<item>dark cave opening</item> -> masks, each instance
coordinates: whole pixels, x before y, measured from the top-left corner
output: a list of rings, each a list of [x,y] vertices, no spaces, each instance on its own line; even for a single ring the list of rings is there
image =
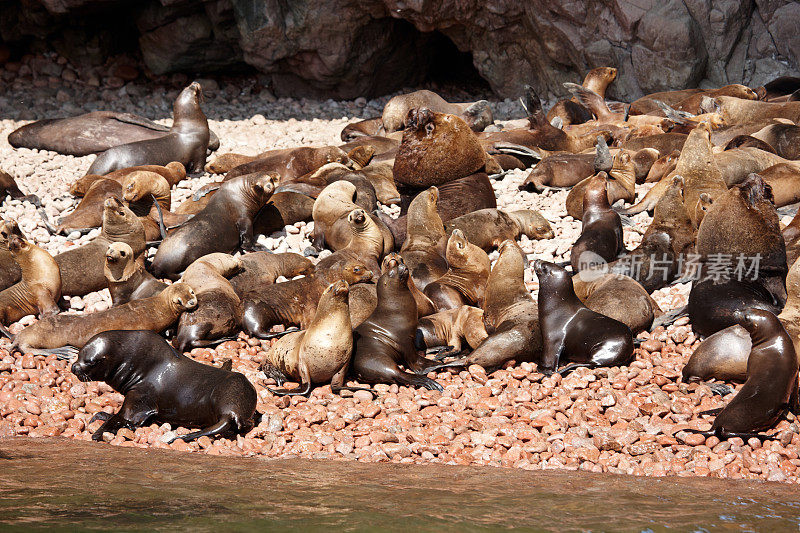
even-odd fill
[[[480,74],[474,65],[472,53],[460,51],[451,39],[439,31],[434,31],[427,34],[429,38],[428,48],[431,52],[431,56],[428,73],[423,84],[437,86],[443,89],[459,89],[469,94],[492,93],[490,85]]]

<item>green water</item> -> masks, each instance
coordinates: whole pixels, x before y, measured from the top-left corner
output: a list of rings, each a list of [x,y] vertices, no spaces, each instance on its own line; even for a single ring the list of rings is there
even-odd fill
[[[557,471],[531,472],[493,468],[400,465],[326,461],[225,458],[156,450],[141,450],[67,440],[15,438],[0,441],[0,531],[43,529],[65,531],[102,529],[224,531],[489,531],[516,528],[526,531],[794,531],[800,530],[800,490],[794,485],[672,478],[642,478]]]

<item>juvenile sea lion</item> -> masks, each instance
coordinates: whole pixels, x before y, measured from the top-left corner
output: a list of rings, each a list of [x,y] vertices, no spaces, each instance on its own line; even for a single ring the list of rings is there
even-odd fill
[[[22,274],[22,278],[20,282],[0,292],[0,324],[7,325],[16,322],[26,315],[36,314],[41,317],[50,316],[59,312],[57,301],[60,297],[61,291],[61,279],[58,266],[50,254],[41,248],[15,235],[11,235],[8,244],[9,250],[20,267]]]
[[[548,187],[571,187],[594,174],[594,165],[595,155],[583,153],[576,154],[568,153],[557,153],[545,156],[531,170],[519,188],[523,190],[542,192]]]
[[[12,235],[16,235],[23,239],[25,239],[16,221],[0,220],[0,290],[3,290],[20,281],[22,273],[20,268],[8,248],[9,240]]]
[[[644,181],[646,183],[652,183],[657,182],[675,170],[680,153],[679,149],[662,156],[653,163]]]
[[[741,325],[737,324],[721,330],[709,336],[696,348],[682,371],[683,382],[702,381],[713,379],[724,381],[743,381],[747,379],[747,364],[753,344],[750,334]]]
[[[165,165],[174,161],[181,162],[189,172],[203,172],[210,136],[207,119],[200,107],[199,102],[202,91],[199,83],[193,81],[176,99],[173,106],[173,124],[168,134],[157,138],[123,144],[110,148],[98,156],[89,168],[87,174],[104,175],[119,169],[140,165]]]
[[[135,300],[139,300],[157,295],[165,289],[168,285],[158,280],[149,273],[140,262],[135,260],[132,248],[124,242],[112,242],[106,251],[104,271],[112,301],[112,306],[117,306]]]
[[[791,160],[796,160],[800,159],[800,126],[789,124],[772,124],[765,127],[758,131],[753,133],[752,136],[769,144],[780,157]]]
[[[197,298],[192,288],[184,283],[175,283],[157,295],[149,298],[129,302],[119,306],[87,315],[73,315],[63,314],[44,318],[20,331],[13,339],[11,350],[26,353],[33,351],[40,352],[70,346],[81,348],[95,335],[103,331],[136,329],[161,332],[176,322],[182,312],[195,308],[197,304]]]
[[[269,330],[277,324],[298,326],[302,329],[307,329],[312,321],[322,292],[330,284],[341,279],[347,282],[350,287],[350,311],[352,324],[358,324],[372,312],[363,308],[370,306],[369,295],[359,291],[358,296],[363,300],[357,303],[351,299],[357,294],[354,285],[373,280],[373,272],[362,262],[352,258],[345,258],[333,268],[316,270],[313,275],[307,275],[302,278],[265,286],[256,294],[254,290],[248,295],[242,296],[242,328],[248,335],[259,338],[269,338]]]
[[[629,153],[623,151],[614,156],[612,167],[607,169],[595,167],[597,171],[606,170],[607,178],[606,190],[609,204],[612,205],[620,200],[631,203],[635,200],[635,188],[636,182],[634,166]],[[581,219],[584,213],[583,200],[590,183],[593,178],[589,177],[579,183],[569,191],[566,201],[567,213],[575,219]]]
[[[409,373],[399,368],[400,363],[413,372],[419,370],[426,364],[426,359],[418,355],[414,343],[418,319],[416,304],[407,284],[409,272],[405,265],[401,262],[379,278],[377,289],[377,306],[371,315],[355,329],[355,345],[353,359],[353,372],[358,379],[370,383],[393,383],[442,391],[442,386],[428,377]]]
[[[564,269],[552,263],[536,260],[533,267],[539,279],[538,311],[543,339],[543,353],[540,371],[551,373],[558,370],[559,363],[564,359],[576,363],[561,370],[563,371],[581,366],[617,366],[627,364],[633,357],[633,337],[630,329],[624,323],[591,310],[580,302],[574,291],[569,273]]]
[[[445,274],[434,282],[427,284],[423,292],[433,303],[436,311],[455,308],[464,305],[482,305],[487,281],[491,265],[489,258],[485,251],[479,247],[469,242],[461,230],[454,229],[447,242],[445,257],[449,268]]]
[[[748,438],[772,427],[788,409],[796,408],[798,393],[798,359],[791,339],[774,313],[760,309],[751,309],[743,308],[735,311],[736,321],[749,333],[752,340],[752,348],[747,361],[747,380],[740,391],[716,417],[709,431],[703,433],[723,439],[735,437]]]
[[[171,191],[168,182],[159,174],[147,171],[137,171],[127,175],[123,181],[122,196],[125,203],[139,217],[143,224],[148,242],[164,239],[168,230],[179,226],[190,220],[191,216],[183,214],[176,214],[171,212]]]
[[[631,277],[617,274],[586,273],[577,275],[572,278],[574,292],[583,304],[591,310],[614,319],[628,326],[634,335],[650,328],[654,318],[662,313],[658,305],[643,286]]]
[[[474,351],[488,336],[484,324],[484,311],[479,308],[464,305],[460,307],[446,310],[420,318],[415,338],[415,345],[418,350],[424,350],[435,347],[446,346],[454,353],[462,352],[462,338]]]
[[[599,259],[608,262],[613,261],[624,249],[623,234],[621,220],[618,213],[612,209],[608,201],[607,188],[608,177],[603,171],[592,178],[585,190],[583,201],[583,213],[581,235],[573,246],[570,255],[571,264],[574,273],[580,272]]]
[[[73,117],[54,119],[43,119],[18,128],[8,135],[9,144],[14,147],[53,151],[65,155],[83,156],[103,152],[119,145],[161,138],[171,133],[172,129],[140,116],[127,113],[118,113],[110,111],[96,111]],[[219,148],[219,139],[213,132],[209,132],[208,150],[214,151]]]
[[[415,108],[427,108],[436,113],[456,115],[463,119],[473,131],[482,131],[488,125],[493,123],[493,117],[488,102],[484,100],[472,103],[450,103],[434,92],[427,90],[419,90],[393,97],[385,104],[381,119],[384,132],[391,133],[403,129],[407,124],[407,118],[410,111]],[[377,135],[379,130],[376,131],[370,135]],[[345,140],[343,131],[342,139]]]
[[[308,275],[314,273],[314,264],[307,258],[295,253],[254,252],[242,255],[239,259],[240,270],[228,280],[240,298],[244,298],[261,290],[264,286],[273,284],[277,278],[283,276],[290,279],[300,275]]]
[[[348,218],[354,210],[359,210],[363,213],[364,209],[353,200],[358,198],[356,187],[348,181],[336,181],[325,188],[314,203],[312,214],[314,222],[314,245],[317,249],[321,249],[327,244],[329,248],[335,251],[346,247],[352,238],[351,225]],[[372,224],[363,223],[372,231],[376,230],[381,233],[380,255],[390,252],[394,245],[391,233],[375,214],[364,214],[371,219]]]
[[[419,318],[435,313],[435,308],[433,302],[420,290],[416,286],[412,277],[408,277],[408,286],[417,304],[418,314]],[[403,260],[399,253],[393,252],[385,256],[381,264],[381,274],[384,274],[402,262]]]
[[[435,113],[426,107],[411,109],[408,113],[407,126],[403,133],[403,138],[396,155],[393,170],[395,182],[399,185],[417,189],[440,185],[478,172],[486,165],[488,158],[478,139],[463,120],[451,114]]]
[[[509,239],[515,240],[524,235],[531,239],[549,239],[555,236],[550,224],[539,212],[532,210],[523,210],[507,211],[489,208],[472,212],[450,220],[445,225],[445,231],[449,236],[456,229],[461,230],[470,242],[486,251],[496,248],[504,241]]]
[[[437,187],[431,187],[414,198],[409,206],[406,219],[407,229],[407,235],[400,250],[400,254],[411,272],[411,276],[419,289],[424,291],[425,286],[444,275],[448,268],[444,255],[444,251],[439,244],[446,236],[442,220],[437,211],[437,205],[439,198],[439,193]]]
[[[255,425],[257,394],[253,386],[243,374],[197,362],[179,353],[156,333],[149,331],[106,331],[93,337],[81,350],[70,370],[82,381],[104,381],[125,398],[119,411],[112,415],[102,412],[97,413],[93,419],[105,420],[91,438],[100,442],[105,432],[114,433],[124,427],[132,429],[152,423],[204,428],[175,438],[189,441],[205,436],[244,434]]]
[[[189,221],[167,236],[160,245],[153,261],[153,273],[158,277],[170,277],[174,278],[196,259],[213,252],[233,253],[238,247],[251,252],[256,246],[253,230],[253,221],[257,213],[269,200],[276,186],[278,179],[274,174],[251,174],[223,183],[205,209],[198,213]]]
[[[514,241],[508,240],[502,243],[499,249],[500,254],[490,273],[486,289],[484,307],[484,323],[488,337],[471,353],[465,357],[443,364],[432,364],[420,371],[425,372],[448,367],[465,367],[476,363],[488,370],[496,368],[511,360],[539,362],[542,352],[542,339],[537,306],[524,283],[525,255]]]
[[[361,120],[347,125],[343,128],[340,134],[341,141],[350,142],[360,137],[380,135],[384,130],[382,117],[375,117],[367,119]]]
[[[134,172],[141,171],[153,172],[160,175],[165,178],[171,187],[186,178],[186,171],[184,166],[179,161],[171,162],[164,166],[154,165],[146,165],[136,166],[120,169],[109,173],[103,176],[93,175],[86,175],[76,180],[70,187],[70,193],[79,197],[84,196],[94,182],[103,179],[115,180],[121,185],[127,175]]]
[[[207,346],[217,340],[232,334],[237,330],[240,322],[240,299],[228,279],[240,270],[240,262],[238,258],[222,253],[212,253],[197,259],[186,270],[180,281],[194,288],[197,299],[197,308],[183,313],[179,320],[175,337],[175,346],[181,353],[194,348]]]
[[[67,296],[81,296],[106,288],[106,281],[102,265],[104,264],[107,248],[113,242],[124,242],[130,246],[136,259],[140,260],[145,248],[145,233],[141,222],[131,210],[126,207],[114,196],[105,200],[101,233],[85,245],[73,248],[55,256],[61,273],[62,283],[61,294]]]
[[[101,179],[94,182],[73,211],[58,220],[58,225],[55,230],[56,234],[68,234],[72,231],[102,226],[103,219],[104,205],[106,199],[113,197],[122,199],[122,186],[114,180]]]
[[[353,333],[348,306],[349,287],[345,281],[340,280],[331,284],[323,291],[313,319],[307,329],[283,336],[268,350],[262,368],[269,377],[274,377],[280,386],[288,376],[300,383],[300,389],[295,390],[277,389],[269,389],[273,394],[286,395],[308,395],[313,384],[331,383],[331,388],[335,391],[344,385],[353,351]]]
[[[348,163],[347,153],[339,147],[329,146],[321,147],[303,147],[273,150],[260,154],[257,158],[251,161],[237,166],[229,170],[226,174],[224,182],[236,177],[257,172],[268,172],[277,174],[284,183],[319,170],[323,165],[334,162],[339,163]]]

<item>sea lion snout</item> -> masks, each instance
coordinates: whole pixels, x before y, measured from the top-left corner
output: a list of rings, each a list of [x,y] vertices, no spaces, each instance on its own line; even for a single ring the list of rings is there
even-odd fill
[[[365,223],[366,219],[366,214],[363,209],[356,209],[352,211],[348,216],[348,220],[352,223],[358,224],[360,225]]]
[[[338,280],[330,285],[327,289],[337,296],[347,295],[349,292],[349,286],[347,282],[343,280]]]

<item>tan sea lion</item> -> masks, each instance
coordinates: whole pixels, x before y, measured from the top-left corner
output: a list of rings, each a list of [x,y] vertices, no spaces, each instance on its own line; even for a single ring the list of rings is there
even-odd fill
[[[192,309],[197,306],[197,299],[191,287],[183,283],[175,283],[156,296],[131,302],[87,315],[72,315],[64,314],[44,318],[24,329],[14,337],[11,350],[26,353],[33,351],[40,352],[70,346],[81,348],[95,335],[101,332],[115,330],[148,330],[160,332],[175,323],[182,312]]]
[[[392,98],[385,104],[381,119],[384,132],[390,133],[404,129],[407,125],[407,116],[412,109],[425,107],[436,113],[449,114],[458,116],[474,131],[482,131],[488,125],[493,123],[493,117],[488,102],[484,100],[470,103],[450,103],[434,92],[427,90],[420,90],[399,95]],[[376,136],[377,132],[371,134]]]
[[[795,123],[800,122],[800,102],[773,103],[769,102],[749,100],[728,96],[720,96],[713,99],[719,104],[719,111],[727,124],[742,124],[756,122],[764,119],[779,118],[787,119]]]
[[[412,277],[409,276],[407,284],[417,305],[418,313],[418,317],[424,317],[435,313],[435,308],[433,302],[420,290],[416,286]],[[384,274],[399,264],[403,262],[403,260],[399,253],[393,252],[386,255],[383,260],[381,266],[381,274]]]
[[[239,328],[240,318],[240,299],[228,279],[240,270],[240,262],[238,258],[222,253],[212,253],[197,259],[184,272],[181,281],[194,288],[197,299],[197,306],[181,315],[178,324],[174,344],[178,351],[184,352],[193,348],[208,346],[217,340],[233,334]]]
[[[141,171],[155,172],[165,178],[171,187],[175,185],[186,178],[186,172],[185,168],[181,163],[177,162],[171,162],[164,166],[154,165],[146,165],[129,167],[112,172],[103,176],[93,175],[87,175],[80,178],[73,183],[70,188],[70,193],[79,197],[84,196],[94,182],[103,179],[108,179],[116,181],[121,185],[125,177],[132,172]]]
[[[383,205],[394,205],[400,203],[400,194],[395,185],[392,164],[385,162],[373,162],[368,165],[359,171],[370,181],[374,188],[378,199]]]
[[[766,126],[760,130],[752,134],[752,136],[765,142],[774,148],[776,153],[783,158],[791,160],[796,160],[800,159],[800,126],[789,124],[774,124]]]
[[[582,303],[591,310],[614,319],[628,326],[634,335],[650,328],[654,318],[662,314],[661,309],[642,285],[632,278],[624,275],[614,274],[587,273],[573,276],[572,280],[575,293]]]
[[[15,235],[11,235],[8,244],[9,250],[22,271],[22,278],[20,282],[0,292],[0,324],[7,325],[16,322],[25,316],[34,314],[44,317],[59,313],[57,302],[61,293],[61,278],[58,266],[50,254],[41,248]]]
[[[325,146],[321,147],[304,147],[273,150],[260,154],[257,159],[237,166],[231,169],[225,174],[224,182],[236,177],[257,172],[262,172],[276,173],[284,183],[307,174],[314,172],[324,165],[331,162],[346,163],[348,159],[347,153],[340,148],[332,146]]]
[[[156,173],[145,171],[138,171],[128,174],[124,179],[122,187],[122,198],[125,203],[142,221],[148,241],[156,241],[164,238],[168,229],[179,226],[191,219],[190,215],[179,215],[171,212],[171,192],[169,184],[163,177]]]
[[[105,200],[101,233],[85,245],[73,248],[55,256],[61,273],[62,283],[61,294],[67,296],[81,296],[106,288],[106,282],[103,267],[108,246],[113,242],[124,242],[130,246],[137,261],[141,261],[145,246],[145,233],[141,222],[136,215],[116,198],[112,197]]]
[[[552,122],[555,117],[561,118],[563,125],[578,124],[587,122],[593,119],[591,111],[581,104],[574,97],[568,100],[560,100],[551,108],[547,115],[547,120]],[[598,67],[589,71],[585,77],[582,84],[586,88],[591,90],[600,96],[604,98],[607,87],[615,80],[617,73],[617,69],[610,67]]]
[[[416,196],[409,206],[407,218],[407,235],[400,250],[400,254],[411,272],[411,276],[418,288],[424,291],[425,286],[444,275],[448,268],[444,255],[444,250],[439,243],[446,237],[443,223],[437,211],[439,193],[437,187],[432,187]]]
[[[307,395],[311,390],[312,384],[322,384],[330,382],[334,393],[344,385],[353,351],[353,333],[348,306],[349,287],[345,281],[340,280],[331,284],[323,291],[313,319],[306,330],[290,333],[280,338],[267,352],[262,370],[280,385],[289,377],[300,382],[300,388],[295,390],[277,389],[269,389],[273,394],[286,395]]]
[[[112,306],[117,306],[135,300],[139,300],[157,295],[165,289],[168,285],[156,279],[148,272],[140,262],[135,260],[133,251],[129,245],[123,242],[112,242],[106,251],[104,271],[112,301]]]
[[[607,192],[608,202],[612,205],[620,200],[631,203],[635,200],[635,186],[636,182],[634,166],[629,153],[621,150],[613,160],[613,165],[607,172]],[[567,213],[575,219],[581,219],[583,215],[583,201],[584,195],[593,178],[589,177],[579,183],[569,191],[566,201]]]
[[[240,298],[256,293],[263,287],[274,283],[278,278],[282,276],[290,279],[300,275],[311,275],[314,271],[314,264],[307,258],[295,253],[254,252],[242,255],[239,259],[240,271],[231,277],[229,281]]]
[[[454,229],[447,242],[445,256],[448,266],[447,272],[434,282],[427,284],[423,292],[432,301],[437,312],[458,307],[462,305],[474,305],[481,306],[483,302],[485,289],[491,265],[488,255],[483,249],[469,242],[463,232],[459,229]]]
[[[107,198],[114,197],[118,199],[122,199],[122,187],[116,180],[99,179],[92,184],[75,209],[67,215],[59,219],[56,234],[67,234],[74,230],[99,227],[103,221],[104,204]]]
[[[420,318],[415,338],[415,345],[418,350],[424,350],[435,347],[445,346],[454,353],[462,352],[462,339],[466,341],[467,345],[474,350],[488,337],[484,324],[484,313],[482,309],[465,305],[460,307],[446,310]]]
[[[515,240],[524,235],[531,239],[549,239],[555,236],[551,225],[539,212],[532,210],[524,210],[506,211],[492,208],[479,210],[448,221],[445,225],[445,230],[448,236],[456,229],[461,230],[470,242],[487,251],[498,247],[504,241],[509,239]]]
[[[13,285],[21,280],[21,270],[8,248],[9,239],[13,234],[25,239],[16,221],[0,220],[0,290],[3,290]]]
[[[714,379],[722,381],[745,381],[747,377],[747,363],[753,345],[751,337],[747,330],[740,325],[736,324],[712,334],[702,341],[692,354],[689,360],[682,370],[682,378],[684,382],[709,380]]]

